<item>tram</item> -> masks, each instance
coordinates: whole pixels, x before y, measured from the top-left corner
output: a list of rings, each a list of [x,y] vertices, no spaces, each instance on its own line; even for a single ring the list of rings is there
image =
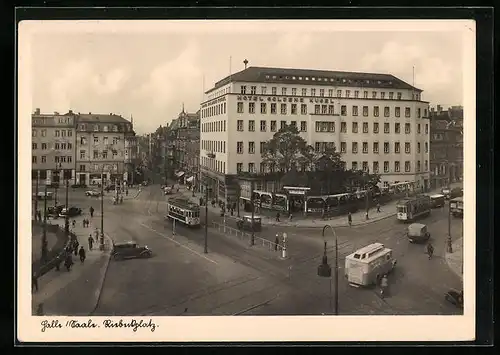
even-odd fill
[[[190,227],[200,227],[200,206],[186,199],[180,198],[170,198],[167,202],[167,213],[165,217],[167,219],[174,220],[183,224]]]

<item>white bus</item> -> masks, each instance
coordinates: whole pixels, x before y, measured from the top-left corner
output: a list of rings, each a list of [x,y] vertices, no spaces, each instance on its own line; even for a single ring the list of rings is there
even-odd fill
[[[178,198],[170,198],[167,202],[167,215],[164,217],[167,219],[171,219],[179,222],[191,227],[200,227],[200,206],[186,199]]]
[[[405,198],[400,200],[397,204],[397,219],[401,221],[407,222],[411,222],[415,220],[420,217],[429,215],[431,212],[431,200],[429,196],[425,195],[418,195],[420,196]]]
[[[396,262],[391,249],[387,248],[381,243],[373,243],[356,251],[345,258],[345,276],[350,285],[356,287],[377,284],[383,276],[393,270],[396,264]]]
[[[451,199],[449,203],[450,205],[450,212],[453,216],[458,217],[463,217],[463,197],[457,197],[452,199]]]

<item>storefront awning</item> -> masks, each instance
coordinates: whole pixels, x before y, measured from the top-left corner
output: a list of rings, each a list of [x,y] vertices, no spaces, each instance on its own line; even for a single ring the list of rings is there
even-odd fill
[[[190,183],[194,180],[194,176],[192,176],[188,178],[187,177],[186,182]]]
[[[176,173],[176,176],[179,177],[183,176],[185,173],[186,172],[180,171]]]

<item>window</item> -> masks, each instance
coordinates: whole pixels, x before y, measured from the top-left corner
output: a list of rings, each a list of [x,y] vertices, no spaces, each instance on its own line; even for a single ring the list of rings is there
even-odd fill
[[[377,162],[373,162],[373,171],[374,173],[378,173],[379,171],[379,163]]]
[[[307,122],[305,121],[301,121],[300,124],[300,131],[302,132],[306,132],[307,130]]]
[[[353,122],[352,125],[352,133],[358,133],[358,124],[357,122]]]
[[[94,136],[93,138],[94,144],[98,144],[99,142],[99,137],[98,136]]]
[[[350,96],[350,90],[346,90],[346,98],[349,98]]]
[[[243,113],[243,104],[242,102],[238,102],[237,105],[237,113]]]
[[[99,152],[96,150],[94,150],[93,153],[93,157],[94,159],[98,159],[99,157]]]
[[[384,173],[388,173],[389,171],[389,163],[388,161],[384,161]]]
[[[113,150],[112,153],[113,158],[116,158],[118,154],[119,153],[115,150]]]
[[[102,157],[103,159],[107,159],[108,157],[107,152],[105,149],[102,153]]]
[[[316,130],[316,132],[335,132],[335,122],[328,122],[322,121],[324,122],[317,121],[315,126]]]
[[[37,149],[37,143],[32,143],[32,149],[35,150]]]
[[[373,145],[373,153],[378,154],[379,152],[379,144],[378,142],[374,142]]]
[[[54,145],[54,149],[59,150],[60,148],[60,144],[59,143],[55,143]]]
[[[362,145],[362,150],[364,154],[367,154],[368,152],[368,144],[367,142],[363,142]]]
[[[342,116],[346,116],[347,114],[347,110],[346,105],[342,105],[341,108],[341,114]]]
[[[421,144],[419,141],[417,144],[417,153],[421,153]]]
[[[321,113],[323,114],[327,114],[327,105],[321,105]]]
[[[113,137],[113,143],[111,144],[116,145],[118,143],[119,139],[119,137]]]
[[[41,131],[41,135],[42,137],[46,137],[46,133],[47,133],[46,129],[42,129]],[[71,134],[67,134],[70,136],[71,136]],[[69,132],[71,132],[70,130]]]
[[[237,154],[242,154],[243,152],[243,143],[244,142],[240,141],[238,142],[237,143]]]
[[[395,123],[395,133],[398,134],[400,133],[400,123]]]
[[[427,117],[427,109],[424,108],[424,110],[423,117]]]
[[[362,170],[366,172],[368,171],[368,163],[367,161],[363,161],[362,164]]]
[[[99,131],[99,126],[98,125],[94,125],[94,127],[93,125],[94,131]]]
[[[55,136],[58,137],[60,136],[60,131],[59,130],[55,130]]]
[[[277,108],[276,103],[271,103],[271,114],[276,114],[277,112]]]
[[[421,124],[417,124],[417,133],[420,134],[421,132]]]
[[[363,116],[367,117],[368,115],[368,106],[363,106]]]
[[[94,164],[94,171],[98,171],[99,169],[99,165],[98,164]]]
[[[282,90],[282,95],[286,95],[287,93],[287,88],[283,87]]]
[[[374,112],[373,110],[374,114],[374,117],[379,117],[379,106],[374,106]]]
[[[384,117],[389,117],[390,115],[390,108],[386,106],[385,108],[384,106]]]
[[[328,105],[328,114],[330,115],[334,115],[334,105]]]
[[[395,117],[400,117],[400,107],[395,107]]]
[[[373,133],[378,134],[379,132],[379,124],[378,122],[374,122],[373,125]]]
[[[286,127],[286,121],[280,121],[280,129],[285,129]]]
[[[301,114],[303,115],[307,114],[307,104],[301,104]]]
[[[236,164],[237,170],[237,172],[240,173],[242,172],[243,164],[244,163],[238,163]]]
[[[61,136],[64,137],[66,136],[66,130],[62,130],[61,132]]]
[[[41,148],[42,150],[46,150],[48,146],[47,143],[41,143]]]
[[[264,95],[267,93],[267,88],[264,86],[262,86],[261,89],[261,94]]]
[[[86,155],[86,154],[85,150],[80,150],[80,159],[85,159]]]
[[[340,98],[342,97],[342,90],[337,90],[337,97]]]
[[[251,94],[254,95],[256,94],[256,86],[251,86]]]
[[[248,171],[252,173],[256,172],[255,171],[255,164],[253,163],[248,163]]]
[[[249,112],[250,114],[254,114],[255,112],[255,103],[251,102],[249,104]]]
[[[260,154],[263,154],[265,151],[265,146],[266,142],[262,141],[260,143]]]
[[[277,126],[276,121],[273,120],[272,122],[271,120],[270,127],[271,132],[276,132],[277,130]]]
[[[428,124],[425,124],[425,134],[428,134],[429,130],[428,129]]]
[[[408,117],[406,118],[410,117],[410,109],[409,107],[405,107],[405,117]]]
[[[352,142],[352,152],[353,154],[357,154],[358,152],[358,143],[356,142]]]
[[[417,172],[420,172],[421,170],[421,162],[419,159],[417,162]]]
[[[428,171],[428,162],[426,159],[424,162],[424,171]]]
[[[291,104],[291,114],[295,114],[293,115],[297,114],[297,104]]]
[[[400,142],[395,142],[395,153],[399,154],[400,152]]]
[[[41,156],[41,161],[42,163],[46,163],[46,156]]]
[[[425,153],[428,153],[429,149],[428,151],[428,144],[429,143],[425,142]]]
[[[421,108],[417,108],[417,118],[421,118]]]
[[[246,86],[241,86],[241,94],[246,94]]]
[[[297,128],[297,122],[295,121],[291,121],[290,124],[291,127]]]
[[[80,137],[80,144],[82,145],[86,145],[86,137],[82,137],[84,136]]]
[[[403,93],[399,92],[397,94],[397,99],[400,100],[401,100],[402,96],[402,94]]]
[[[260,131],[262,132],[266,132],[267,127],[266,126],[266,122],[265,120],[261,120],[260,123]]]
[[[61,150],[66,150],[67,149],[66,146],[67,146],[66,143],[61,143],[60,146]]]
[[[340,149],[341,147],[341,153],[346,153],[346,142],[341,142]]]
[[[354,92],[354,96],[355,98],[359,98],[359,91],[357,90],[355,91]]]
[[[368,133],[368,122],[363,122],[363,127],[362,125],[363,129],[363,133]]]
[[[400,163],[399,161],[395,161],[394,164],[394,168],[395,172],[400,172]]]
[[[384,154],[388,154],[390,152],[389,143],[390,142],[384,142]]]
[[[381,99],[385,99],[385,92],[381,92]]]
[[[391,101],[394,97],[394,93],[393,92],[389,92],[389,98]]]
[[[301,93],[302,91],[302,96],[307,96],[307,88],[302,88]]]
[[[368,97],[368,91],[364,91],[363,94],[364,98],[367,99]]]
[[[243,131],[243,120],[237,120],[237,131]]]
[[[321,148],[321,143],[319,142],[315,142],[315,144],[314,148],[315,152],[320,152]]]
[[[410,161],[405,161],[405,172],[410,172],[411,170],[411,168]]]
[[[333,97],[333,92],[334,90],[333,89],[329,89],[328,91],[328,95],[329,97]]]
[[[405,152],[406,154],[410,154],[411,150],[410,148],[410,144],[409,142],[405,142]]]
[[[253,120],[249,120],[248,125],[248,129],[249,131],[254,132],[255,130],[255,121]]]
[[[106,124],[103,128],[104,133],[105,132],[108,132],[108,127]]]
[[[295,88],[290,89],[292,90],[292,96],[296,96],[297,94],[297,89]]]
[[[377,92],[375,91],[372,92],[372,97],[373,99],[377,98]]]
[[[341,122],[341,133],[347,133],[347,126],[346,122]]]
[[[358,116],[358,106],[352,106],[352,115],[354,116]]]
[[[311,89],[311,96],[316,96],[316,89],[312,88],[314,89]]]
[[[315,105],[315,114],[320,114],[320,105]]]
[[[320,97],[324,97],[324,89],[320,89],[319,91],[319,95]]]
[[[252,140],[252,142],[249,142],[248,151],[249,154],[254,154],[255,152],[255,144]]]
[[[37,162],[37,156],[32,156],[32,164],[36,164]]]
[[[352,162],[351,164],[352,170],[356,170],[358,169],[358,165],[357,162]]]
[[[405,123],[405,133],[408,134],[411,132],[410,125],[410,123]]]
[[[384,123],[384,132],[385,134],[389,134],[390,132],[390,127],[389,123]]]

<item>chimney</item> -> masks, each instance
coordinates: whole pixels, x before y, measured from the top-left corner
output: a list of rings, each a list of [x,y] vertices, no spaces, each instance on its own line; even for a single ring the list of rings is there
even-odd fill
[[[36,108],[35,113],[36,115],[40,115],[40,108]]]
[[[73,111],[71,110],[69,110],[69,114],[73,114]]]
[[[54,115],[59,115],[59,113],[55,111],[54,110]]]

